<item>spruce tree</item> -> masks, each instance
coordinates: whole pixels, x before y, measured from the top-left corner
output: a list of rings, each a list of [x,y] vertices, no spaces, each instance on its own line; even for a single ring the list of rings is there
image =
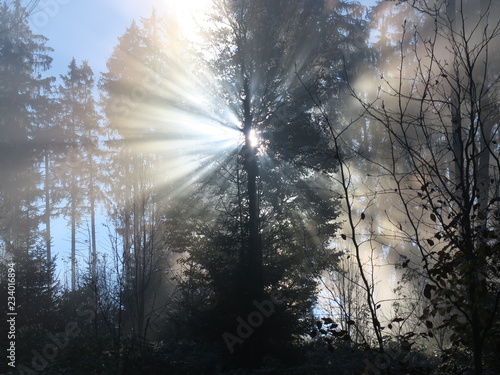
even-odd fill
[[[41,175],[38,167],[42,159],[43,139],[41,129],[43,122],[41,114],[50,109],[50,103],[47,97],[51,88],[52,77],[43,77],[42,73],[49,68],[52,60],[48,53],[52,50],[45,45],[47,39],[42,36],[32,34],[24,17],[25,10],[17,0],[14,5],[9,6],[5,3],[1,5],[0,46],[0,114],[0,172],[2,176],[0,183],[0,209],[2,213],[0,221],[0,234],[3,250],[7,252],[20,251],[28,252],[35,249],[40,242],[39,229],[41,215],[38,203],[42,193],[40,189]]]

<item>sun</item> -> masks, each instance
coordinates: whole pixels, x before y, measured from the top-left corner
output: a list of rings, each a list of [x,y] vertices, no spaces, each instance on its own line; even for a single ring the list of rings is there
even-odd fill
[[[249,135],[250,147],[255,148],[259,146],[259,138],[256,131],[253,129],[251,129]]]
[[[205,23],[204,17],[212,4],[212,0],[170,0],[169,5],[170,9],[177,19],[180,31],[183,35],[189,39],[197,39],[199,36],[198,32]]]

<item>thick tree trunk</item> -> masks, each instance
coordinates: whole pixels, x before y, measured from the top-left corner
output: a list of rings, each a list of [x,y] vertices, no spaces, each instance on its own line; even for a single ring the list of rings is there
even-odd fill
[[[249,277],[249,289],[248,291],[251,302],[255,299],[260,300],[263,294],[262,255],[259,230],[259,208],[257,182],[258,172],[257,149],[253,147],[251,138],[253,127],[253,121],[250,106],[251,106],[248,80],[245,80],[244,88],[245,90],[245,98],[243,99],[244,111],[244,125],[243,132],[245,137],[244,154],[245,160],[244,165],[247,175],[247,179],[249,219],[248,265]]]
[[[259,209],[257,185],[258,170],[258,166],[256,158],[256,150],[250,146],[250,142],[248,134],[245,135],[246,141],[247,152],[246,169],[248,181],[247,183],[249,204],[249,246],[248,250],[249,254],[249,265],[251,274],[250,285],[252,292],[250,293],[252,298],[260,298],[262,294],[262,255],[260,243],[259,228]]]

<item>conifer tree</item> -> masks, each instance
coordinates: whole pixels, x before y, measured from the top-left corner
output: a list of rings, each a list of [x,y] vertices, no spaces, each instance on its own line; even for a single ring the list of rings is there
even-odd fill
[[[64,199],[68,200],[68,208],[64,213],[69,216],[71,232],[71,289],[76,290],[77,254],[77,230],[83,215],[87,212],[86,205],[88,202],[91,220],[90,257],[93,276],[95,273],[96,263],[95,207],[97,196],[96,155],[99,145],[99,118],[97,114],[93,97],[93,89],[94,85],[93,72],[85,60],[80,67],[73,58],[68,67],[68,74],[61,76],[63,83],[59,87],[59,99],[61,111],[60,126],[66,143],[65,158],[58,163],[57,172],[65,193]]]
[[[38,167],[41,160],[41,116],[39,111],[46,111],[50,106],[47,96],[50,92],[52,77],[42,77],[43,72],[49,68],[52,60],[47,54],[52,50],[45,45],[47,39],[42,36],[32,34],[23,16],[25,10],[17,0],[13,5],[1,4],[0,47],[0,88],[0,111],[2,115],[0,119],[0,170],[2,177],[0,184],[0,209],[2,213],[0,221],[0,234],[3,250],[7,252],[20,251],[28,252],[35,249],[40,240],[39,227],[41,216],[38,203],[42,193],[40,189],[41,175]]]

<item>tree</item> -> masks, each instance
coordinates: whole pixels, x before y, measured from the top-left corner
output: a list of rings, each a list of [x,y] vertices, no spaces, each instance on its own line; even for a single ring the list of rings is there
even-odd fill
[[[497,259],[498,237],[497,195],[498,189],[498,159],[497,155],[498,113],[496,54],[499,36],[498,9],[491,3],[479,10],[460,6],[453,10],[454,2],[429,4],[415,1],[411,4],[434,23],[433,33],[416,28],[411,34],[411,53],[401,42],[399,74],[383,79],[382,93],[378,101],[368,103],[357,96],[372,119],[382,125],[391,144],[390,157],[378,164],[387,173],[386,180],[399,197],[400,216],[388,219],[395,225],[394,231],[419,251],[422,268],[416,268],[425,278],[422,292],[429,302],[420,318],[426,325],[424,336],[433,337],[440,329],[451,330],[450,344],[442,355],[450,371],[457,371],[461,364],[473,363],[474,374],[482,374],[487,367],[494,368],[495,364],[487,360],[488,343],[495,344],[499,315],[498,269],[494,265]],[[439,327],[435,327],[432,321],[437,317],[444,319]],[[408,59],[414,64],[405,64]]]
[[[39,0],[27,0],[23,6],[21,1],[17,0],[12,2],[12,4],[8,4],[8,2],[4,2],[0,3],[0,5],[4,10],[8,9],[9,13],[3,11],[0,17],[0,33],[6,33],[14,27],[15,25],[26,22],[27,18],[35,11],[39,3]],[[10,17],[10,21],[6,21],[9,19]],[[15,16],[12,18],[13,14]]]
[[[184,260],[185,278],[181,284],[185,293],[183,301],[188,307],[182,316],[190,318],[190,328],[203,321],[200,316],[216,317],[209,326],[212,337],[236,330],[236,317],[247,317],[255,307],[254,302],[269,298],[271,292],[280,292],[288,302],[276,307],[277,314],[267,320],[248,340],[235,347],[247,359],[260,356],[268,344],[293,342],[295,335],[305,332],[315,298],[316,277],[333,259],[323,259],[317,255],[329,245],[336,228],[337,204],[334,193],[326,186],[324,176],[330,175],[336,169],[335,152],[328,139],[326,129],[314,121],[311,93],[334,97],[339,92],[344,73],[340,68],[342,57],[348,59],[361,54],[359,48],[363,40],[363,24],[360,8],[341,2],[332,7],[321,1],[277,2],[245,1],[218,1],[210,18],[212,27],[205,31],[207,51],[201,53],[209,69],[199,68],[199,75],[210,77],[199,90],[211,92],[213,105],[207,117],[240,134],[241,143],[236,150],[228,150],[210,159],[204,159],[203,171],[207,171],[193,189],[185,193],[190,197],[176,216],[191,224],[184,233],[178,252],[187,251],[189,256]],[[195,201],[200,210],[195,214],[191,208]]]
[[[23,364],[30,364],[33,356],[32,351],[39,345],[44,346],[46,330],[54,333],[60,326],[59,312],[58,283],[55,279],[55,262],[47,262],[44,248],[36,248],[28,252],[18,251],[7,257],[2,257],[0,264],[0,280],[2,284],[0,291],[2,299],[0,306],[6,311],[11,311],[9,307],[14,307],[16,327],[15,333],[16,351],[16,365]],[[0,327],[5,334],[2,339],[2,345],[9,347],[11,341],[8,336],[8,324],[5,320]],[[7,304],[8,296],[12,296],[8,288],[14,274],[15,284],[15,302]],[[5,374],[13,368],[8,366],[5,361],[0,361],[0,368]]]
[[[93,73],[87,62],[83,62],[81,66],[77,66],[75,59],[69,63],[67,75],[61,76],[63,84],[59,86],[60,106],[61,110],[60,127],[66,143],[66,160],[59,159],[58,174],[66,193],[64,198],[69,201],[69,212],[65,212],[70,217],[71,235],[71,289],[76,290],[76,263],[77,225],[85,211],[84,203],[88,201],[91,220],[91,239],[90,237],[92,273],[95,274],[96,262],[95,208],[97,183],[95,161],[99,140],[98,128],[99,124],[99,118],[96,111],[92,92],[94,83]]]
[[[0,73],[0,87],[2,88],[0,96],[0,109],[2,116],[0,121],[1,133],[0,170],[3,177],[0,186],[0,206],[2,211],[1,228],[2,248],[8,253],[15,251],[28,252],[35,249],[39,239],[38,235],[40,219],[38,200],[41,196],[40,185],[40,174],[38,167],[41,157],[42,141],[40,127],[41,110],[50,108],[47,95],[50,91],[51,77],[43,78],[41,73],[50,67],[51,59],[47,54],[52,50],[45,45],[46,39],[41,36],[33,35],[29,29],[26,20],[19,21],[19,15],[26,11],[17,1],[13,7],[2,4],[1,28],[6,31],[0,32],[0,56],[2,69]]]
[[[155,170],[164,170],[169,150],[156,149],[157,142],[165,139],[164,120],[158,116],[157,111],[163,110],[173,94],[168,85],[168,75],[176,71],[171,65],[166,45],[171,44],[175,37],[168,30],[169,24],[153,11],[151,17],[142,19],[140,26],[134,21],[121,38],[107,64],[108,72],[104,73],[100,85],[103,96],[102,101],[108,124],[111,131],[109,175],[112,185],[109,191],[115,203],[108,207],[119,238],[118,242],[122,249],[120,259],[122,268],[119,272],[121,280],[120,305],[125,307],[118,318],[136,339],[144,340],[157,334],[151,329],[161,315],[169,298],[169,287],[164,278],[170,255],[167,241],[168,231],[163,218],[170,203],[166,186],[167,176],[163,176]]]

